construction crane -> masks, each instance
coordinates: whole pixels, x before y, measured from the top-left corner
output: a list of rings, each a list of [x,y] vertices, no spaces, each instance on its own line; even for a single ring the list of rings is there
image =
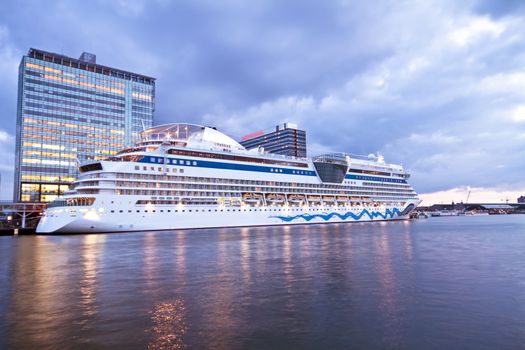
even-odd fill
[[[468,201],[471,193],[471,189],[470,186],[467,186],[467,194],[465,202],[465,204],[468,204]]]

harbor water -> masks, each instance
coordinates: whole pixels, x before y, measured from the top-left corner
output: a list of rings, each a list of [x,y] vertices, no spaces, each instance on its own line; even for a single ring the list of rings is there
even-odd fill
[[[159,232],[82,235],[0,237],[0,349],[90,349],[94,348],[161,349],[525,349],[525,215],[431,218],[411,221]]]

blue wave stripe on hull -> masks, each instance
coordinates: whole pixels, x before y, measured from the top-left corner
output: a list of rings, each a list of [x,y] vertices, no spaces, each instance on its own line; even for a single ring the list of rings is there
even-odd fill
[[[351,212],[348,212],[344,214],[340,214],[335,212],[324,214],[303,214],[292,216],[271,216],[271,218],[278,218],[285,222],[290,222],[301,218],[307,221],[310,221],[316,218],[320,218],[324,220],[324,221],[328,221],[334,217],[338,217],[342,220],[347,220],[348,218],[352,218],[357,221],[361,219],[366,214],[371,220],[379,217],[383,219],[391,218],[392,220],[396,215],[400,217],[401,213],[397,208],[392,209],[394,210],[386,209],[385,213],[374,211],[371,212],[365,209],[358,214],[355,214]]]

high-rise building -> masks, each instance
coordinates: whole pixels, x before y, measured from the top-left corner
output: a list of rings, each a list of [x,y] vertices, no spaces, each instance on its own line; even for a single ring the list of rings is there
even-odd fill
[[[298,129],[297,125],[290,123],[285,123],[276,126],[275,130],[265,131],[261,131],[250,134],[243,137],[239,143],[247,149],[251,149],[261,147],[263,147],[266,152],[291,156],[302,157],[306,157],[307,153],[306,148],[306,131]]]
[[[78,163],[86,160],[105,158],[134,143],[142,129],[152,126],[155,100],[155,78],[129,72],[96,64],[96,55],[84,52],[78,59],[31,48],[27,55],[22,58],[19,68],[15,178],[14,187],[14,202],[48,202],[61,195],[76,176]]]

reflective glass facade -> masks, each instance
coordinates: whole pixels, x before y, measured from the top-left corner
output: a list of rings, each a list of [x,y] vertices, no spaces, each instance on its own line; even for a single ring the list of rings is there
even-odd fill
[[[247,149],[251,149],[259,147],[263,147],[266,152],[298,157],[307,157],[306,144],[306,132],[303,130],[299,130],[294,124],[286,123],[285,124],[276,126],[275,131],[265,132],[257,132],[243,137],[239,143]]]
[[[105,158],[134,143],[139,137],[140,131],[153,125],[153,119],[155,96],[155,79],[96,64],[95,55],[84,53],[81,60],[30,48],[28,55],[23,57],[19,69],[19,79],[14,200],[22,202],[49,202],[62,194],[78,174],[78,163],[88,160]]]

